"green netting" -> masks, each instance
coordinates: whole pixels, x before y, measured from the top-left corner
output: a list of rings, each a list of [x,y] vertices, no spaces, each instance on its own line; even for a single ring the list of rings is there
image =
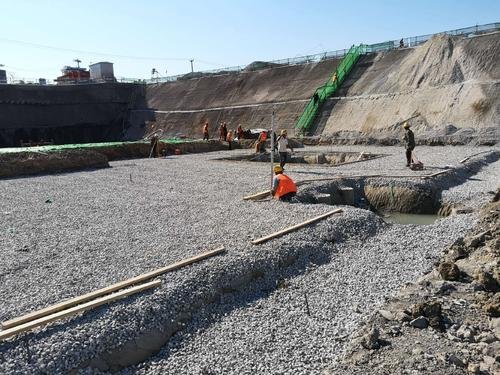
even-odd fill
[[[321,107],[328,98],[332,96],[341,85],[345,78],[351,70],[361,54],[365,53],[366,46],[362,44],[358,46],[352,46],[335,71],[324,85],[318,88],[304,110],[302,114],[297,121],[296,128],[299,134],[305,134],[311,127]]]
[[[151,141],[141,140],[140,141],[122,142],[110,142],[94,143],[72,144],[54,145],[50,145],[27,147],[0,148],[0,153],[38,152],[57,152],[70,149],[90,149],[106,147],[115,147],[133,144],[149,144]],[[159,140],[164,143],[177,144],[194,142],[190,139],[172,138],[163,138]]]

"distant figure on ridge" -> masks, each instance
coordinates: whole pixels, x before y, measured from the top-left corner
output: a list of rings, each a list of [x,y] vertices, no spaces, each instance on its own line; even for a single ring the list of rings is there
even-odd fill
[[[209,138],[209,125],[208,121],[206,121],[203,127],[203,140],[207,140],[208,142]]]
[[[409,125],[408,122],[404,122],[403,127],[406,131],[406,132],[403,139],[405,143],[406,153],[407,164],[405,166],[410,167],[412,160],[412,151],[413,151],[415,147],[415,143],[414,134]]]
[[[290,201],[292,197],[296,195],[297,189],[296,185],[292,179],[288,176],[283,173],[283,168],[279,165],[275,165],[274,170],[275,176],[274,176],[272,188],[271,193],[274,198],[284,201]]]
[[[399,48],[404,48],[405,47],[403,38],[402,38],[399,43]]]

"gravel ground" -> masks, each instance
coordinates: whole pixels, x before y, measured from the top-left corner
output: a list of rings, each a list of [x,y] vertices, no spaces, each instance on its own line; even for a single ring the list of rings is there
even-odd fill
[[[310,265],[303,275],[283,280],[277,290],[269,293],[274,280],[262,280],[244,292],[232,294],[197,314],[185,330],[175,336],[159,354],[146,363],[122,373],[156,374],[305,374],[318,373],[337,358],[343,348],[343,342],[347,335],[351,334],[373,306],[381,304],[390,291],[424,273],[437,258],[440,250],[473,225],[475,219],[470,215],[463,215],[448,219],[440,220],[432,226],[405,226],[397,225],[385,226],[369,240],[350,240],[333,246],[334,255],[329,263],[320,266]],[[310,313],[307,313],[306,298]]]
[[[184,306],[202,299],[221,283],[227,283],[252,268],[267,269],[262,282],[272,284],[278,278],[280,257],[292,254],[301,259],[314,251],[329,259],[335,253],[335,261],[318,267],[318,272],[306,272],[295,266],[290,270],[296,277],[290,280],[294,288],[285,288],[264,296],[258,282],[247,291],[223,296],[222,304],[208,307],[214,311],[197,315],[200,320],[222,315],[240,322],[241,326],[263,326],[248,341],[255,349],[252,359],[245,357],[248,366],[261,360],[262,364],[279,363],[276,359],[287,339],[278,341],[266,351],[273,360],[262,360],[264,354],[257,350],[260,338],[274,323],[264,323],[269,319],[279,320],[285,311],[292,315],[282,319],[279,327],[309,328],[318,350],[306,345],[308,354],[296,364],[306,369],[320,368],[305,362],[332,358],[340,347],[332,337],[330,332],[350,332],[358,322],[345,306],[377,304],[401,283],[413,279],[427,269],[444,245],[473,223],[473,215],[460,215],[453,219],[441,220],[431,227],[414,231],[402,226],[386,227],[373,215],[361,210],[346,208],[346,213],[262,246],[252,246],[249,240],[328,211],[333,207],[321,205],[284,204],[277,202],[243,202],[240,197],[265,189],[270,178],[267,165],[245,162],[224,162],[211,160],[229,153],[216,152],[208,154],[174,156],[163,159],[113,162],[111,169],[5,180],[0,180],[0,247],[3,261],[0,265],[0,319],[4,320],[70,297],[90,291],[220,245],[225,245],[229,253],[163,277],[164,283],[160,288],[0,344],[0,372],[12,373],[63,372],[104,350],[119,346],[135,335],[162,328]],[[390,155],[376,160],[336,167],[290,165],[286,172],[296,179],[323,177],[336,173],[354,174],[371,173],[410,174],[404,166],[403,149],[394,147],[336,146],[332,151],[363,151]],[[418,175],[450,165],[483,149],[468,147],[419,147],[417,151],[428,170],[414,173]],[[303,308],[303,288],[313,282],[311,297],[311,317],[298,312],[294,321],[292,312]],[[187,355],[199,342],[178,335],[172,343],[174,353],[183,353],[184,341]],[[227,330],[223,318],[217,318],[222,323],[204,325],[202,337],[209,338]],[[164,361],[186,362],[176,355],[166,358],[158,357],[145,367],[165,372]],[[232,357],[217,357],[217,368],[247,368]],[[408,245],[418,242],[412,233],[420,233],[425,239],[409,257],[404,240],[410,235]],[[262,319],[250,319],[252,310],[270,301],[270,307],[262,308]],[[227,338],[208,341],[226,343],[216,353],[229,352],[232,341]],[[363,241],[365,231],[378,237],[381,241]],[[449,192],[449,197],[460,196],[463,191],[458,187]],[[237,309],[232,299],[249,301]],[[486,174],[491,183],[498,183],[498,175]],[[397,272],[384,272],[404,261],[405,267],[396,267]],[[330,297],[321,303],[317,289]],[[357,267],[348,268],[348,259],[357,260]],[[299,355],[291,350],[289,361],[295,362]],[[289,333],[285,330],[274,334],[285,339]],[[373,251],[363,252],[369,243]],[[197,329],[196,321],[187,331]],[[322,309],[329,312],[314,317]],[[384,256],[377,256],[375,250],[383,252]],[[330,151],[331,147],[315,148]],[[312,260],[303,260],[304,267]],[[334,317],[335,322],[323,323]]]

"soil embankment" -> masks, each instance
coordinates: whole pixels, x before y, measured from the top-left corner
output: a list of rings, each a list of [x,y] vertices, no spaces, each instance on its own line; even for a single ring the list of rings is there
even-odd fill
[[[240,122],[244,128],[269,128],[271,123],[271,113],[275,107],[277,127],[293,131],[297,118],[316,89],[323,84],[334,71],[340,60],[332,59],[316,63],[280,67],[236,74],[186,80],[147,86],[147,99],[149,108],[156,110],[156,122],[150,123],[151,129],[164,129],[167,136],[182,134],[191,137],[201,137],[201,129],[204,122],[208,119],[212,138],[217,136],[217,122],[226,121],[230,128],[236,128]]]
[[[58,173],[93,168],[102,168],[109,167],[108,160],[104,154],[90,150],[66,150],[62,152],[41,153],[35,152],[30,152],[10,153],[0,154],[0,178],[4,178],[45,173]]]
[[[500,32],[487,35],[468,38],[437,35],[424,44],[416,48],[397,50],[363,56],[339,92],[337,97],[330,100],[320,117],[317,132],[325,142],[346,143],[360,142],[360,137],[369,143],[377,141],[393,145],[402,135],[401,123],[408,120],[413,127],[418,141],[428,144],[465,144],[476,138],[478,144],[494,144],[498,139],[500,104],[500,67],[497,60],[500,52]]]
[[[416,283],[409,284],[373,315],[351,339],[343,359],[327,370],[326,374],[351,374],[368,373],[375,374],[419,372],[429,374],[497,374],[500,369],[498,358],[500,342],[500,302],[499,293],[500,289],[499,256],[500,213],[499,190],[491,203],[486,205],[481,212],[481,219],[476,227],[445,250],[435,268]]]

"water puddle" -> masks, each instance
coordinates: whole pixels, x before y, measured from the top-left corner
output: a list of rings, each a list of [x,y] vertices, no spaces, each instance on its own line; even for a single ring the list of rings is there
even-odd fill
[[[381,213],[382,219],[388,223],[406,225],[410,224],[419,225],[432,225],[440,216],[433,214],[418,214],[396,213]]]

